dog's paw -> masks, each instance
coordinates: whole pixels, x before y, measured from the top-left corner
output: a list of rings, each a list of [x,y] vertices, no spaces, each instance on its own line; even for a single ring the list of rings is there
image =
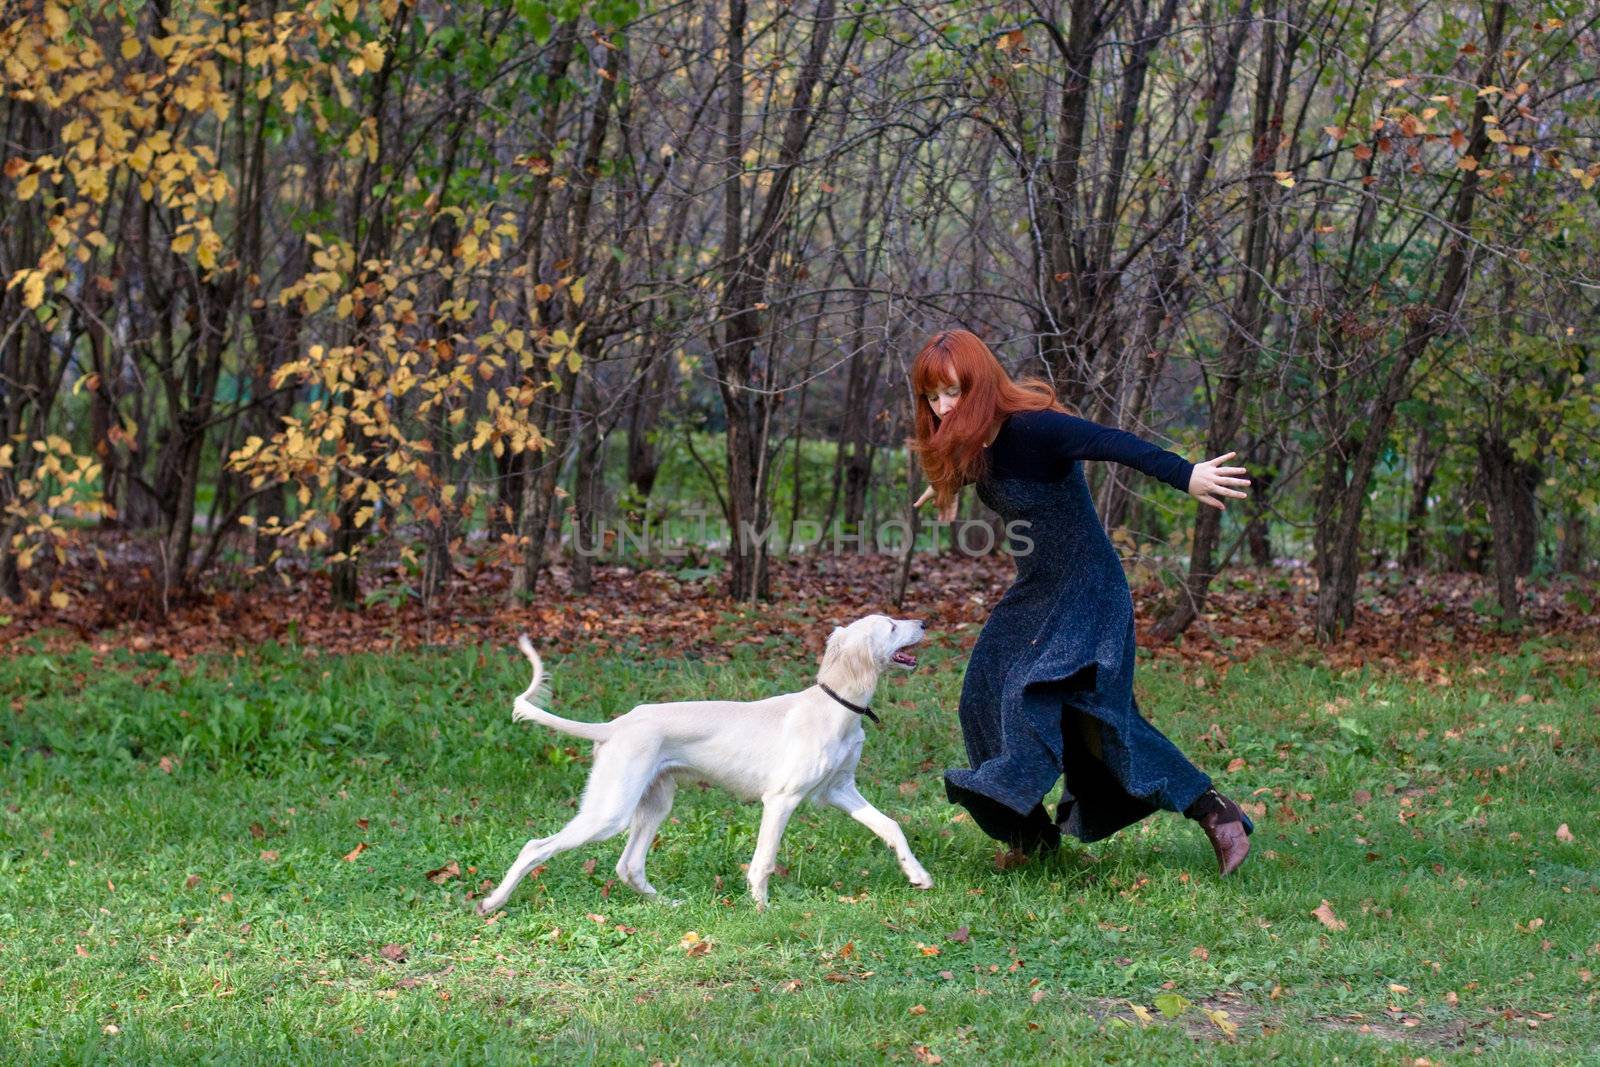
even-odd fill
[[[919,874],[915,874],[910,877],[910,883],[913,888],[920,890],[931,890],[933,887],[933,879],[924,871]]]
[[[499,909],[497,905],[493,905],[488,897],[477,902],[472,909],[474,913],[480,917],[486,918]]]

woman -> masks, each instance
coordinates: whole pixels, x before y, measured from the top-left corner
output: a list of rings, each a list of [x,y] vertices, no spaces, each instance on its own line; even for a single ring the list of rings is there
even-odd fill
[[[959,489],[975,481],[979,497],[1007,521],[1018,576],[992,611],[971,654],[960,699],[959,716],[971,768],[945,771],[947,796],[968,809],[977,825],[990,835],[1027,852],[1057,844],[1064,830],[1087,842],[1105,837],[1159,809],[1179,811],[1198,822],[1213,845],[1222,876],[1233,872],[1246,857],[1253,825],[1247,815],[1140,713],[1131,688],[1135,646],[1132,601],[1119,556],[1100,526],[1079,461],[1111,459],[1147,473],[1221,510],[1225,497],[1244,497],[1245,468],[1221,466],[1234,452],[1197,465],[1125,432],[1067,415],[1048,384],[1037,380],[1012,381],[982,340],[966,330],[946,330],[928,340],[910,372],[918,401],[912,442],[931,485],[916,504],[933,499],[946,522],[953,518]],[[1063,796],[1052,821],[1040,801],[1064,774]]]

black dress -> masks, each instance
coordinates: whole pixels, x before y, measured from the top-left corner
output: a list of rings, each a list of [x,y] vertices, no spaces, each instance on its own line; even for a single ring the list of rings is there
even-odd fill
[[[1119,556],[1102,528],[1079,461],[1113,459],[1186,492],[1194,465],[1131,434],[1052,410],[1009,415],[987,451],[987,468],[976,484],[979,497],[1007,522],[1008,543],[1017,560],[1017,578],[993,609],[974,647],[965,675],[958,713],[971,769],[949,769],[945,774],[947,797],[967,808],[977,825],[992,837],[1026,848],[1055,843],[1063,830],[1087,842],[1105,837],[1159,809],[1183,811],[1211,786],[1211,780],[1140,714],[1132,689],[1135,649],[1132,601]],[[1053,822],[1040,802],[1064,774],[1064,794]]]

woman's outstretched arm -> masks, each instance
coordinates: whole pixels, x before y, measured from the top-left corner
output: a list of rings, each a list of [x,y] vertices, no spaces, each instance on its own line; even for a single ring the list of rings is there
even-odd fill
[[[1045,410],[1013,416],[1013,433],[1022,453],[1037,455],[1062,466],[1073,460],[1110,460],[1141,471],[1189,494],[1209,506],[1224,508],[1224,497],[1243,497],[1248,481],[1243,467],[1221,467],[1235,452],[1198,464],[1125,431],[1059,412]]]

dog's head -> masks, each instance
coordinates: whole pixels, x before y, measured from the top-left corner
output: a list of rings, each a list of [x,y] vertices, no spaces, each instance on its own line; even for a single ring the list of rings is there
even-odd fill
[[[910,670],[916,666],[916,657],[908,649],[924,637],[923,622],[916,620],[900,620],[877,614],[867,616],[845,626],[835,626],[828,639],[821,666],[821,673],[840,672],[851,676],[876,675],[891,664]]]

